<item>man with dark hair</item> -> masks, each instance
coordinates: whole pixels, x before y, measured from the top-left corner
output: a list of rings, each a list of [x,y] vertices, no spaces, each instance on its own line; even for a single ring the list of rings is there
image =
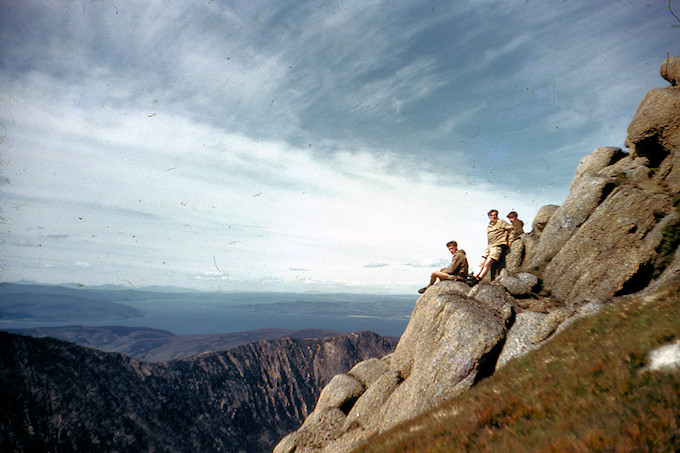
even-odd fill
[[[418,292],[422,294],[439,279],[440,281],[451,280],[465,281],[468,275],[468,262],[466,256],[465,251],[457,248],[457,241],[449,241],[446,245],[453,256],[452,259],[451,265],[438,271],[431,272],[431,278],[428,286],[421,288]]]
[[[512,243],[516,241],[524,232],[523,225],[524,227],[524,222],[518,218],[518,214],[516,211],[512,211],[506,215],[513,228],[510,233],[508,239],[508,245],[512,247]]]

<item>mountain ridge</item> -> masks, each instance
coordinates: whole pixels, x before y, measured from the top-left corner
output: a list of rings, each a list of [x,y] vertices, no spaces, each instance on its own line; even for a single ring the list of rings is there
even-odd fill
[[[5,329],[10,333],[36,337],[49,337],[72,342],[86,347],[98,349],[105,352],[118,352],[144,362],[161,362],[184,358],[206,352],[226,350],[238,346],[263,340],[271,340],[284,337],[301,338],[317,338],[349,334],[348,332],[326,329],[289,329],[271,328],[219,334],[202,334],[176,335],[167,330],[141,327],[117,326],[62,326],[19,329]]]
[[[220,352],[206,352],[193,357],[159,363],[145,363],[117,353],[108,353],[51,338],[36,338],[0,332],[0,383],[6,395],[0,402],[0,451],[98,450],[103,451],[262,451],[271,448],[280,437],[302,420],[325,384],[333,375],[351,368],[355,362],[386,354],[395,344],[369,331],[319,339],[281,339],[251,343]]]

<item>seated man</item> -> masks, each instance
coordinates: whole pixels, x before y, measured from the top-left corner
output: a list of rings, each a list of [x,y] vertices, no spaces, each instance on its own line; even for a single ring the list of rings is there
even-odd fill
[[[498,211],[494,209],[488,212],[488,216],[490,221],[487,227],[487,233],[488,245],[483,255],[483,259],[480,264],[480,268],[477,274],[473,276],[469,284],[474,284],[482,280],[490,270],[492,265],[500,259],[503,253],[503,247],[508,247],[508,236],[513,227],[502,219],[498,219]]]
[[[428,286],[421,288],[418,292],[422,294],[439,279],[440,281],[449,280],[454,280],[465,281],[468,275],[468,263],[464,249],[458,250],[456,241],[449,241],[446,245],[453,256],[452,259],[451,265],[438,271],[432,272],[430,281]]]

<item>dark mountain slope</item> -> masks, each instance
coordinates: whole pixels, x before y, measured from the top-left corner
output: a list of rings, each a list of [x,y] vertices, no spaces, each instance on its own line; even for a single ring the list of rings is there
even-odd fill
[[[5,395],[0,401],[0,451],[206,451],[264,451],[270,449],[283,434],[298,426],[313,407],[322,387],[336,374],[345,372],[357,362],[372,357],[381,357],[393,349],[394,342],[369,332],[306,340],[287,338],[250,344],[219,353],[207,353],[191,358],[158,364],[144,363],[119,354],[100,352],[50,338],[38,339],[0,332],[0,385]]]

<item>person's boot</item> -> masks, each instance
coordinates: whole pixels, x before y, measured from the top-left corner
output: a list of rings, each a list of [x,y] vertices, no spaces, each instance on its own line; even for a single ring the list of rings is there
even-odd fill
[[[475,286],[480,281],[479,278],[473,275],[470,275],[465,281],[466,284],[471,287]]]

